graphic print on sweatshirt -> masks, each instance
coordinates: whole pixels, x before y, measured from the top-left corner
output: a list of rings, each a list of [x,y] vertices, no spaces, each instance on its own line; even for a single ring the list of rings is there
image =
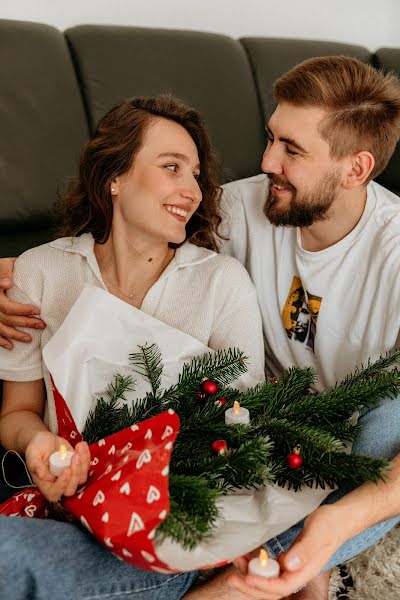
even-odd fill
[[[288,337],[296,342],[304,344],[306,348],[314,353],[314,344],[316,333],[317,321],[322,299],[321,297],[314,295],[305,290],[301,280],[298,276],[294,276],[292,282],[289,292],[282,311],[282,321]]]

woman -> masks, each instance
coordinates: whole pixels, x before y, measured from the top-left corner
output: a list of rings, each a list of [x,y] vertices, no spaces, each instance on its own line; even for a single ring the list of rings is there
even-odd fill
[[[48,372],[42,360],[42,348],[55,333],[86,284],[102,287],[125,302],[190,335],[212,348],[240,347],[250,359],[250,374],[262,380],[264,359],[261,322],[255,291],[245,270],[236,260],[216,254],[218,230],[221,221],[215,163],[207,136],[197,112],[165,96],[156,98],[139,98],[125,101],[108,112],[100,122],[94,135],[82,152],[79,174],[72,190],[64,202],[64,215],[60,239],[28,251],[17,260],[15,270],[15,286],[9,294],[16,300],[41,306],[41,315],[47,326],[45,330],[36,330],[32,344],[19,346],[11,353],[3,353],[0,375],[4,385],[0,422],[0,441],[3,446],[25,455],[28,468],[35,484],[50,501],[57,501],[62,495],[71,496],[87,478],[90,455],[86,442],[78,444],[70,467],[57,479],[49,473],[48,458],[63,443],[69,444],[58,436],[52,388]]]

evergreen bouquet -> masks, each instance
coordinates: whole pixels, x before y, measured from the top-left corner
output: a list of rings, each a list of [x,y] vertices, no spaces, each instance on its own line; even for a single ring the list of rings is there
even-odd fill
[[[199,342],[122,303],[101,290],[89,288],[84,291],[59,331],[46,348],[45,359],[55,382],[54,388],[59,434],[71,440],[73,445],[83,437],[90,445],[92,459],[88,482],[71,498],[63,499],[63,507],[96,536],[97,540],[119,557],[139,567],[160,571],[195,569],[226,561],[250,550],[296,522],[314,509],[334,486],[343,483],[357,485],[365,481],[381,479],[388,464],[383,460],[347,454],[346,445],[358,434],[358,424],[350,417],[363,406],[374,406],[381,396],[396,395],[400,389],[400,379],[396,369],[388,370],[400,359],[400,352],[385,356],[357,371],[331,389],[320,393],[313,391],[314,375],[311,369],[287,369],[281,377],[248,387],[246,357],[236,348],[211,353]],[[106,353],[96,358],[97,368],[93,368],[94,327],[81,325],[89,322],[94,302],[99,323],[106,314],[115,336],[135,332],[135,340],[142,339],[135,352],[125,352],[132,339],[120,344],[120,354],[107,363]],[[46,515],[37,491],[29,489],[16,495],[3,512],[9,514]],[[103,381],[93,403],[83,411],[82,393],[87,397],[92,382],[97,387],[100,370]],[[171,374],[165,374],[164,355],[169,363],[173,350],[180,355],[180,362],[167,366]],[[106,386],[104,380],[111,369],[114,374]],[[78,321],[82,340],[76,337]],[[76,377],[64,377],[62,373],[75,373]],[[125,319],[122,314],[127,308],[130,317]],[[84,353],[76,351],[87,345]]]

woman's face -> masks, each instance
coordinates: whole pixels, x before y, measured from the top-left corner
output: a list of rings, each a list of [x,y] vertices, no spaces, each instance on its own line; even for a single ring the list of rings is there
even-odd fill
[[[181,243],[186,238],[185,226],[198,207],[202,196],[197,180],[200,172],[199,158],[196,146],[187,131],[177,123],[161,118],[155,118],[149,126],[144,138],[142,147],[135,157],[133,164],[128,172],[114,180],[111,186],[113,202],[113,225],[123,224],[127,229],[128,235],[145,241]]]

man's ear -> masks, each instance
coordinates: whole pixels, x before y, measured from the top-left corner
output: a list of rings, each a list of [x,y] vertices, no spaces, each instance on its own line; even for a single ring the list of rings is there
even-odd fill
[[[349,167],[342,184],[345,189],[353,189],[362,186],[371,174],[375,164],[375,160],[372,154],[367,151],[362,151],[352,155],[349,159]]]

